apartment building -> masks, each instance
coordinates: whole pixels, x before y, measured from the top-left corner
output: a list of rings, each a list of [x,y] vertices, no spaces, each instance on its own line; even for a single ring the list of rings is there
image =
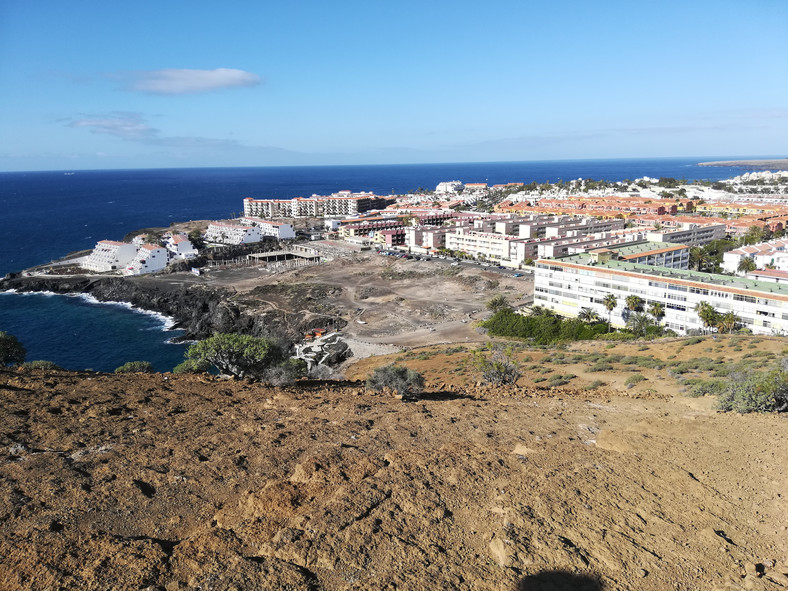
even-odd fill
[[[788,270],[788,240],[774,240],[772,241],[750,245],[735,249],[724,253],[722,267],[725,272],[732,273],[742,273],[738,271],[739,265],[743,259],[747,258],[752,259],[755,264],[758,268],[763,268],[768,265],[780,270]]]
[[[230,223],[226,222],[211,222],[208,226],[204,241],[214,244],[234,245],[247,244],[262,241],[262,236],[260,229],[256,226]]]
[[[81,265],[85,270],[96,272],[104,272],[120,270],[126,267],[134,258],[137,252],[137,246],[131,243],[127,243],[109,240],[100,240],[86,260]]]
[[[290,223],[278,222],[256,217],[245,217],[240,220],[244,225],[256,226],[260,231],[261,236],[266,237],[271,237],[280,240],[292,239],[296,237],[295,231]]]
[[[670,229],[654,230],[647,232],[646,237],[649,241],[660,242],[665,242],[685,244],[691,246],[702,246],[712,241],[725,238],[727,231],[725,224],[713,224],[704,226],[699,225],[683,229]]]
[[[699,302],[707,302],[722,314],[732,310],[740,319],[742,323],[756,334],[783,334],[788,332],[788,285],[736,277],[684,270],[655,267],[617,259],[608,253],[574,255],[554,260],[540,260],[536,262],[534,303],[549,308],[564,316],[575,317],[583,306],[593,309],[603,318],[608,318],[608,313],[603,304],[604,297],[612,293],[617,299],[617,304],[610,316],[613,326],[624,326],[630,313],[625,302],[627,296],[636,295],[644,300],[646,309],[653,302],[661,303],[665,312],[662,322],[665,326],[683,335],[689,330],[705,328],[694,309]]]
[[[123,275],[140,275],[159,271],[164,269],[167,265],[169,261],[169,255],[167,249],[155,244],[143,244],[137,251],[135,257],[123,271]]]
[[[289,200],[244,198],[244,216],[265,218],[286,217],[325,217],[354,215],[368,210],[385,208],[394,198],[390,197],[380,197],[370,192],[352,193],[348,191],[342,191],[328,196],[297,197]]]
[[[198,252],[186,234],[182,233],[176,233],[165,236],[165,247],[170,253],[170,258],[180,260],[185,260],[195,258],[198,254]]]

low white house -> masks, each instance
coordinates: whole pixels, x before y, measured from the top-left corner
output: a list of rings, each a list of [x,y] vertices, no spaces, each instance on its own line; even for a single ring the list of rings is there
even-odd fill
[[[250,225],[235,224],[224,222],[211,222],[208,227],[205,236],[205,241],[209,243],[231,245],[247,244],[262,241],[262,235],[259,227]]]
[[[198,254],[198,252],[186,234],[180,233],[176,233],[166,237],[165,246],[170,253],[172,258],[178,260],[186,260],[195,258]]]
[[[131,262],[123,271],[124,275],[137,275],[159,271],[165,268],[169,260],[168,250],[163,247],[152,244],[143,244],[139,249]]]
[[[137,252],[137,248],[134,244],[108,240],[100,240],[94,249],[82,265],[84,269],[96,272],[105,272],[124,269],[134,258]]]
[[[272,237],[279,240],[292,239],[296,236],[292,225],[284,222],[277,222],[257,217],[244,217],[241,221],[245,224],[259,228],[262,237]]]

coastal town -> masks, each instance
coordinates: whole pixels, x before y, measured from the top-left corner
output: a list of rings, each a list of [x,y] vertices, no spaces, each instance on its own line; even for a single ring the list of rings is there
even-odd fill
[[[420,190],[404,195],[381,196],[366,192],[341,191],[330,195],[281,199],[243,198],[243,214],[233,219],[210,221],[188,233],[173,231],[137,234],[130,241],[100,240],[91,253],[75,261],[85,272],[131,276],[161,272],[179,261],[197,275],[200,252],[268,244],[261,252],[221,261],[221,266],[262,266],[273,272],[329,261],[339,256],[368,253],[411,261],[431,261],[454,265],[473,265],[523,282],[525,314],[530,305],[541,306],[565,317],[593,314],[623,328],[634,311],[631,296],[639,298],[639,308],[659,310],[657,321],[677,334],[690,334],[710,327],[696,311],[704,301],[737,328],[765,335],[788,333],[788,240],[783,239],[788,221],[788,172],[749,172],[724,181],[710,183],[648,178],[619,182],[583,180],[544,184],[515,182],[489,186],[485,183],[440,182],[432,191]]]

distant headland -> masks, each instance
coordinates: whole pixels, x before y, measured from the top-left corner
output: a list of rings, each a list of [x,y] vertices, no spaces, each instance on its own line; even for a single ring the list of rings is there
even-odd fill
[[[740,166],[764,168],[776,168],[784,170],[788,167],[788,158],[784,158],[782,159],[762,159],[742,160],[720,161],[702,162],[697,164],[699,166]]]

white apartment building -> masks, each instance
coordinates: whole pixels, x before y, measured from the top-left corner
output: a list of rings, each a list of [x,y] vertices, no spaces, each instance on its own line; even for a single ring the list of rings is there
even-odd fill
[[[436,186],[435,193],[440,194],[455,194],[461,191],[464,186],[462,182],[458,181],[449,181],[445,182],[441,182]]]
[[[165,236],[165,248],[170,252],[170,258],[178,260],[186,260],[195,258],[198,254],[198,252],[186,234],[182,233],[176,233]]]
[[[137,252],[137,248],[134,244],[108,240],[101,240],[96,245],[92,252],[81,266],[88,271],[99,272],[106,272],[124,269],[134,258]]]
[[[231,245],[247,244],[262,241],[262,236],[259,228],[255,226],[229,223],[225,222],[211,222],[208,227],[205,236],[205,241],[209,243]]]
[[[788,332],[788,285],[685,270],[660,268],[613,259],[609,252],[599,254],[589,253],[552,260],[537,260],[534,276],[534,303],[547,307],[564,316],[575,317],[583,306],[594,310],[603,318],[609,318],[603,303],[605,295],[612,294],[617,298],[617,304],[610,317],[614,326],[624,327],[629,314],[625,301],[628,295],[637,295],[644,300],[646,310],[652,302],[660,302],[666,312],[661,324],[681,334],[693,329],[704,328],[695,310],[696,304],[706,301],[722,314],[732,310],[740,319],[742,323],[756,334],[783,334]]]
[[[742,260],[746,258],[752,259],[755,263],[757,268],[763,268],[768,265],[780,270],[788,270],[788,240],[771,240],[773,241],[750,245],[735,249],[724,253],[722,267],[725,272],[743,274],[738,271],[738,267]]]
[[[247,225],[259,227],[260,232],[263,237],[272,237],[279,240],[292,239],[296,237],[295,232],[291,224],[273,221],[255,217],[245,217],[240,221]]]
[[[135,256],[128,266],[123,271],[123,275],[137,275],[155,272],[163,269],[167,266],[169,259],[167,248],[152,244],[143,244],[137,251]]]
[[[383,208],[390,202],[389,198],[378,196],[370,192],[353,193],[349,191],[342,191],[328,196],[297,197],[289,200],[244,198],[244,216],[249,217],[269,218],[282,217],[324,217],[353,215],[376,208]]]
[[[496,263],[517,265],[522,259],[517,259],[518,255],[517,244],[529,242],[528,240],[515,236],[475,231],[469,228],[457,228],[454,233],[447,234],[445,240],[447,249],[464,252],[468,255],[478,258],[484,258]]]
[[[648,241],[679,243],[691,246],[702,246],[712,241],[725,238],[727,231],[725,224],[712,224],[714,225],[696,226],[679,230],[671,229],[667,229],[647,232],[646,237]]]

